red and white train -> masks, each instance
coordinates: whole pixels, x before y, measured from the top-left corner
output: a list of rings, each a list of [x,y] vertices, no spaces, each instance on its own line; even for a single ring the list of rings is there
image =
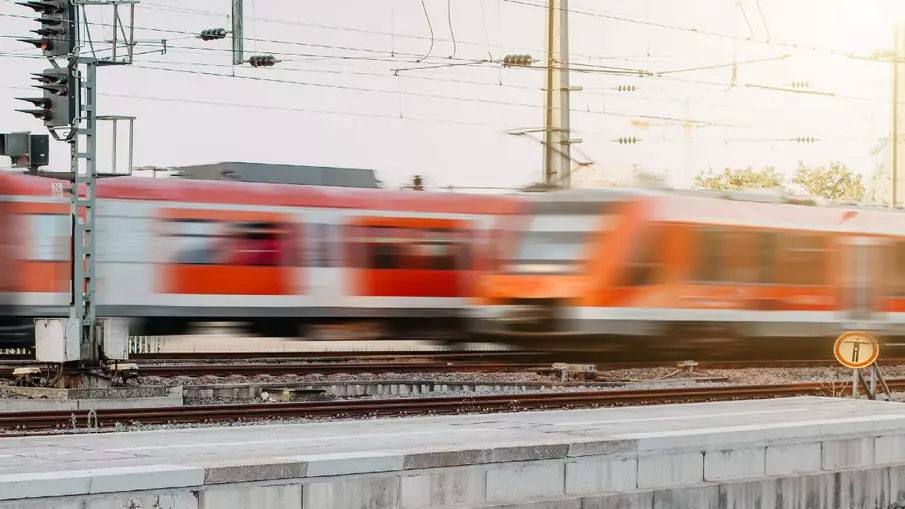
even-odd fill
[[[97,187],[96,224],[96,316],[133,318],[130,332],[135,335],[179,334],[195,321],[238,321],[248,323],[256,333],[283,336],[311,336],[311,325],[366,320],[405,326],[449,324],[452,328],[461,324],[460,313],[476,290],[474,284],[486,248],[492,245],[493,220],[518,201],[512,197],[169,179],[122,177],[99,180]],[[30,328],[34,317],[56,317],[68,314],[72,276],[69,199],[51,196],[52,181],[46,178],[0,173],[0,326]]]
[[[690,345],[694,340],[792,338],[832,338],[847,330],[871,330],[884,337],[905,336],[905,213],[875,207],[803,204],[800,200],[751,192],[675,192],[622,189],[556,191],[524,197],[518,212],[507,217],[494,264],[479,279],[479,291],[471,306],[472,330],[486,339],[543,348],[620,342],[630,345]]]

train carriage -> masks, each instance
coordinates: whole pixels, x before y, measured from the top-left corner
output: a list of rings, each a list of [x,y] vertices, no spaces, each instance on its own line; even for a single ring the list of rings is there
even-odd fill
[[[96,315],[132,318],[132,334],[162,335],[184,333],[193,322],[244,322],[260,335],[313,337],[314,326],[366,321],[398,336],[400,330],[432,328],[461,335],[461,311],[475,290],[474,281],[494,219],[515,201],[510,197],[173,179],[117,178],[100,180],[97,186]],[[14,242],[4,240],[2,254],[15,277],[3,293],[13,305],[8,314],[21,318],[65,316],[69,308],[72,271],[68,200],[51,196],[51,180],[21,175],[0,175],[0,205],[8,207],[3,217],[14,225],[4,230],[20,237]]]
[[[905,334],[905,214],[867,207],[820,206],[799,203],[793,198],[748,192],[672,192],[612,189],[560,191],[531,196],[507,221],[497,265],[480,277],[479,297],[472,302],[470,328],[483,338],[539,348],[591,348],[621,341],[623,346],[692,347],[695,341],[719,339],[823,339],[848,330],[867,329],[889,337]]]

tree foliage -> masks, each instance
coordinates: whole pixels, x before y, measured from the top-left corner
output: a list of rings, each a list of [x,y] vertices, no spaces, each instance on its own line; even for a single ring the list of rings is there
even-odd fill
[[[821,197],[832,200],[845,200],[862,201],[865,196],[865,188],[861,175],[851,172],[843,163],[831,162],[829,166],[808,167],[800,162],[788,186],[781,174],[777,174],[774,167],[767,167],[755,172],[751,167],[733,170],[725,169],[720,173],[716,173],[711,170],[699,174],[695,180],[696,187],[717,190],[740,190],[756,188],[767,188],[782,187],[797,194]]]
[[[702,172],[695,179],[696,186],[704,189],[725,190],[741,190],[753,188],[771,188],[783,185],[782,176],[777,174],[772,166],[755,172],[751,167],[742,169],[731,170],[727,168],[720,173],[716,173],[710,170],[706,173]]]
[[[845,200],[860,201],[864,198],[865,190],[861,175],[851,172],[845,165],[838,162],[833,162],[828,166],[808,167],[800,163],[791,181],[807,194],[833,200]]]

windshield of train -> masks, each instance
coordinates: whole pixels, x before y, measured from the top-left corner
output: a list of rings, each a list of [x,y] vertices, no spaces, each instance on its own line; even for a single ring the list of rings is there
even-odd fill
[[[612,204],[597,202],[533,202],[524,215],[518,218],[518,228],[513,252],[508,264],[510,273],[563,273],[574,272],[589,253],[590,244],[596,229],[601,228],[607,208]]]

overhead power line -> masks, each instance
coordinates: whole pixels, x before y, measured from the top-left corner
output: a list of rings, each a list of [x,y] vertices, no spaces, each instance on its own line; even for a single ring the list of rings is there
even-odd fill
[[[749,38],[707,30],[681,26],[646,20],[636,19],[621,15],[610,14],[574,8],[567,8],[566,11],[570,13],[622,22],[687,33],[702,35],[729,40],[755,43],[780,47],[819,52],[839,56],[849,57],[853,53],[826,47],[800,43],[789,43],[770,40],[761,40],[754,38]],[[527,0],[501,0],[508,3],[547,9],[546,3],[538,3]]]
[[[630,98],[636,100],[656,102],[686,103],[695,105],[712,106],[723,108],[727,107],[765,111],[764,108],[720,103],[720,104],[695,101],[686,101],[675,99],[629,96],[622,94],[608,94],[585,90],[582,95]],[[502,87],[525,90],[541,90],[537,87],[454,79],[432,76],[421,76],[399,75],[404,78],[427,81],[457,83],[498,88]],[[390,74],[370,72],[359,72],[335,71],[320,69],[299,69],[288,67],[281,67],[281,71],[377,77],[382,78],[394,78]],[[146,63],[169,65],[187,65],[205,67],[231,68],[231,65],[199,62],[151,61],[142,60]],[[358,87],[353,89],[365,92],[373,92],[412,95],[411,93],[394,90],[366,89]],[[178,47],[170,48],[204,52],[213,51],[231,51],[226,49],[198,47]],[[38,55],[5,55],[0,52],[0,57],[4,56],[20,58],[43,59]],[[209,73],[209,75],[221,77],[235,77],[241,79],[258,79],[253,77],[236,76],[223,74]],[[721,83],[682,79],[681,81],[704,85],[710,84],[721,85]],[[452,96],[439,96],[439,98],[454,100],[473,100],[470,98],[464,98]],[[575,107],[572,111],[584,113],[601,113]],[[783,113],[790,113],[795,119],[801,116],[784,109],[772,110]],[[528,107],[541,107],[522,103],[509,104],[497,101],[498,104],[517,105]],[[295,84],[318,86],[318,84],[299,82],[288,82]],[[762,87],[766,89],[784,93],[785,89]],[[838,98],[873,100],[869,98],[859,98],[842,96]],[[176,69],[164,69],[159,69],[174,72],[188,71]],[[340,85],[324,85],[320,86],[343,87]],[[369,57],[362,57],[371,60],[382,60]],[[269,81],[269,78],[261,78],[260,81]],[[301,55],[294,53],[287,53],[287,55]],[[855,115],[848,115],[847,118],[851,118]],[[280,56],[284,53],[275,53]],[[880,103],[884,100],[875,100]],[[851,112],[857,110],[845,110]],[[365,67],[358,68],[371,69]],[[143,67],[139,65],[134,67]]]
[[[527,108],[543,109],[544,105],[486,99],[474,97],[466,97],[385,89],[377,89],[355,86],[318,83],[252,76],[224,74],[203,71],[147,66],[133,63],[132,68],[136,68],[213,77],[238,79],[254,81],[306,86],[331,89],[399,95],[407,95],[432,99],[451,100]],[[633,118],[645,118],[658,120],[685,121],[690,120],[674,117],[616,112],[592,111],[570,108],[571,112]],[[741,127],[701,120],[691,120],[695,124],[728,127]]]

